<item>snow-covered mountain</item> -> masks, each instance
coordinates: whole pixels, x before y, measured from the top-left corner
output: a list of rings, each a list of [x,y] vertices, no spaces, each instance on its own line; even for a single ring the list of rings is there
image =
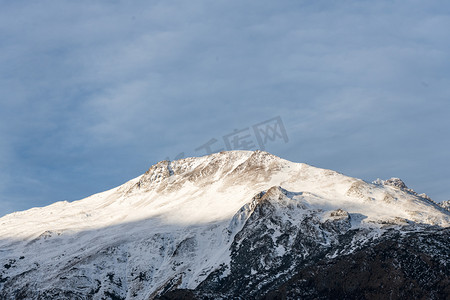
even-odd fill
[[[447,201],[444,201],[438,204],[440,205],[440,206],[450,211],[450,200],[445,200]]]
[[[333,275],[335,265],[364,261],[369,269],[373,249],[388,249],[413,249],[419,258],[400,256],[395,262],[398,294],[388,294],[392,297],[408,290],[401,286],[412,286],[402,276],[417,283],[412,285],[418,292],[437,299],[449,291],[440,287],[448,278],[450,213],[427,197],[417,194],[396,180],[369,183],[332,171],[287,161],[266,152],[229,151],[198,158],[188,158],[176,161],[163,161],[153,166],[144,174],[114,189],[74,202],[58,202],[49,206],[10,214],[0,219],[0,299],[132,299],[249,298],[276,298],[278,294],[286,298],[319,298],[332,292],[358,297],[355,291],[344,286],[328,286],[330,279],[319,280],[322,269]],[[403,258],[418,272],[405,277]],[[429,278],[420,283],[421,272],[425,272]],[[431,267],[415,266],[423,261]],[[361,285],[357,291],[366,291]]]

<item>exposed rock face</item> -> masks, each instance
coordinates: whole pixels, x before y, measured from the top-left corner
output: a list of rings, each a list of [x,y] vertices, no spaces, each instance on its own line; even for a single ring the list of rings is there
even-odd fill
[[[259,291],[262,295],[249,296],[254,299],[447,299],[450,292],[449,279],[450,275],[448,263],[450,258],[446,253],[450,237],[449,229],[439,231],[410,232],[406,234],[400,234],[394,231],[387,233],[378,239],[366,244],[352,253],[343,256],[319,258],[315,257],[296,267],[286,281],[282,283],[273,282]],[[201,286],[194,290],[175,290],[162,295],[160,299],[245,299],[249,297],[247,293],[233,289],[226,291],[216,291],[212,289],[205,289]]]
[[[387,180],[384,180],[378,179],[373,182],[375,184],[381,185],[390,186],[400,189],[409,193],[420,197],[429,201],[434,202],[427,194],[423,193],[419,194],[412,189],[407,187],[407,185],[399,178],[391,178]]]
[[[402,234],[394,230],[388,233],[350,254],[332,259],[325,259],[318,261],[314,261],[297,269],[297,273],[286,282],[266,294],[263,298],[268,299],[422,299],[446,299],[450,293],[449,279],[450,275],[448,263],[450,258],[445,249],[449,243],[450,235],[448,230],[434,231],[410,232],[406,234]]]
[[[172,162],[164,161],[153,166],[144,174],[117,188],[73,203],[59,202],[49,206],[16,213],[0,218],[0,299],[280,299],[400,299],[409,298],[444,299],[449,293],[449,238],[450,212],[410,190],[397,179],[387,184],[372,184],[331,171],[286,161],[265,152],[233,151],[200,158],[188,158]]]
[[[277,203],[285,192],[279,189],[277,193],[273,189],[270,198],[260,201],[244,227],[236,236],[232,245],[230,271],[225,268],[216,270],[194,290],[174,290],[161,295],[159,299],[410,299],[446,299],[450,293],[450,254],[448,250],[450,246],[450,229],[416,225],[392,226],[379,235],[369,229],[351,228],[351,214],[339,209],[330,213],[331,219],[320,219],[321,212],[304,210],[302,206],[294,206],[287,203],[281,208]],[[290,218],[294,215],[298,216],[303,213],[301,218]]]
[[[438,204],[443,208],[446,209],[449,211],[450,211],[450,200],[446,200],[448,201],[444,201]]]

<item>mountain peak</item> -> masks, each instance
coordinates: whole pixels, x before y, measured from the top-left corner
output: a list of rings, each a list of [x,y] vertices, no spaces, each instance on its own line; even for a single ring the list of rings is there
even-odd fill
[[[378,179],[373,182],[375,184],[389,186],[397,188],[402,190],[406,192],[417,196],[423,199],[425,199],[431,202],[435,203],[427,194],[423,193],[419,194],[415,191],[407,186],[404,182],[404,181],[399,178],[394,177],[387,180],[384,180]]]
[[[375,184],[390,186],[396,187],[400,189],[407,190],[409,189],[404,182],[404,181],[399,178],[396,177],[392,177],[392,178],[385,180],[378,179],[373,182]]]
[[[443,201],[440,203],[439,204],[441,207],[449,211],[450,211],[450,200],[445,200],[447,201]]]
[[[38,299],[42,290],[48,298],[66,298],[62,295],[95,295],[99,298],[105,297],[151,299],[169,290],[214,285],[228,277],[230,285],[223,284],[224,294],[236,288],[236,282],[243,283],[242,290],[270,279],[265,277],[268,264],[274,269],[306,264],[304,259],[318,255],[322,257],[346,255],[391,229],[409,231],[424,227],[445,228],[450,225],[450,212],[408,190],[400,179],[390,179],[384,184],[372,184],[335,172],[285,160],[264,151],[230,151],[172,161],[162,161],[150,167],[146,173],[118,187],[75,202],[59,202],[46,207],[32,209],[0,218],[0,264],[9,267],[0,271],[0,292],[9,296],[19,291],[24,298]],[[292,270],[283,269],[279,276],[290,274]],[[282,264],[284,258],[296,263]],[[23,286],[22,282],[32,282],[31,286]],[[350,235],[351,243],[345,244]]]

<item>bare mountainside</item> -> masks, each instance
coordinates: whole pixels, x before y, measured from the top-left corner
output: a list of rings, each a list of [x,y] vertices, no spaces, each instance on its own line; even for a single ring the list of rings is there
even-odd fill
[[[266,152],[229,151],[198,158],[189,158],[171,162],[163,161],[153,166],[144,174],[114,189],[74,202],[58,202],[49,206],[10,214],[0,219],[0,299],[229,299],[368,298],[413,298],[444,299],[449,293],[449,236],[450,212],[423,195],[419,195],[396,179],[370,183],[332,171],[287,161]]]

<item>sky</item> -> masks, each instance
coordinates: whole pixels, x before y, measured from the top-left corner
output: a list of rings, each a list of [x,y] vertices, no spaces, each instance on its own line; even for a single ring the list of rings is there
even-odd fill
[[[443,1],[136,1],[132,4],[124,1],[0,1],[0,188],[0,215],[64,200],[74,201],[119,185],[145,172],[152,164],[165,159],[204,155],[207,151],[200,146],[215,140],[210,151],[225,149],[263,149],[283,158],[341,172],[367,181],[399,177],[419,193],[426,193],[437,202],[450,199],[450,34],[450,2]],[[262,144],[256,142],[256,127],[275,134]],[[234,135],[254,142],[225,144],[224,138],[233,141]]]

